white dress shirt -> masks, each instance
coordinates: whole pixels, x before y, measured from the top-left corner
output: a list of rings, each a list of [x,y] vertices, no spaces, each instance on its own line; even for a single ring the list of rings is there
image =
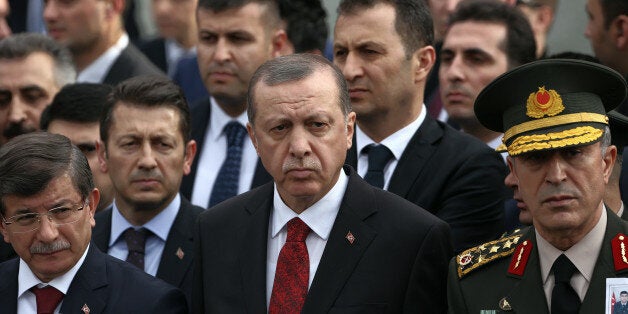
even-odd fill
[[[274,205],[269,222],[268,246],[267,251],[267,281],[266,285],[267,303],[267,308],[270,304],[270,301],[279,254],[281,249],[285,243],[287,238],[287,229],[286,225],[293,217],[298,217],[312,230],[306,239],[310,267],[308,287],[310,286],[315,275],[332,228],[337,215],[348,184],[348,177],[342,169],[340,174],[336,183],[328,193],[317,202],[298,215],[285,204],[279,195],[275,184],[273,203]]]
[[[425,105],[422,105],[422,109],[420,115],[411,123],[384,139],[379,144],[385,145],[392,153],[394,157],[388,163],[384,169],[384,184],[383,189],[387,190],[393,173],[401,156],[412,138],[426,118],[427,112]],[[363,148],[375,142],[363,132],[356,123],[356,143],[355,143],[358,155],[357,167],[357,171],[360,176],[364,177],[368,170],[368,154],[362,152]]]
[[[115,201],[113,202],[111,228],[108,254],[122,260],[126,260],[128,253],[128,248],[125,240],[123,234],[130,226],[137,230],[142,227],[152,232],[151,236],[147,236],[145,244],[144,271],[152,276],[156,276],[168,235],[180,208],[181,200],[180,195],[178,194],[167,207],[145,224],[142,226],[134,226],[123,217],[118,208]],[[167,252],[167,254],[174,254],[177,252]]]
[[[18,285],[17,314],[28,314],[37,313],[36,295],[29,290],[36,285],[39,289],[50,285],[66,295],[71,284],[76,274],[82,265],[89,249],[89,243],[86,249],[82,256],[74,266],[68,271],[62,275],[53,279],[49,283],[44,283],[35,276],[25,261],[20,258],[18,276]],[[59,313],[63,300],[62,300],[55,309],[55,314]]]
[[[108,72],[121,53],[129,44],[129,36],[124,32],[123,34],[116,43],[107,50],[89,65],[80,72],[78,73],[76,81],[79,82],[102,83]]]
[[[192,204],[205,208],[208,206],[213,186],[219,171],[227,155],[227,140],[226,135],[223,131],[224,127],[231,121],[238,121],[245,129],[248,122],[246,111],[236,118],[232,118],[224,112],[216,102],[213,97],[210,97],[211,114],[202,149],[198,158],[198,164],[191,199]],[[238,195],[250,189],[257,165],[258,157],[253,145],[248,135],[244,139],[238,189]]]
[[[576,267],[577,271],[572,277],[570,283],[573,288],[582,301],[585,296],[592,278],[592,274],[601,249],[607,222],[607,217],[606,208],[603,208],[601,216],[598,222],[590,232],[577,243],[566,251],[562,251],[556,248],[539,235],[538,231],[535,231],[537,242],[543,287],[548,305],[550,311],[551,309],[551,298],[555,280],[551,269],[555,261],[561,254],[565,254]]]

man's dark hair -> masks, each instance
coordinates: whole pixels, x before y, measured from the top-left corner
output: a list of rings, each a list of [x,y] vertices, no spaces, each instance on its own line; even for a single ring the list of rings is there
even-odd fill
[[[216,12],[222,12],[231,9],[240,8],[250,3],[257,3],[266,7],[263,17],[264,24],[269,26],[269,28],[273,28],[277,27],[280,21],[280,14],[277,0],[198,0],[197,10],[198,9],[210,10]]]
[[[106,147],[111,127],[114,122],[113,117],[113,110],[122,102],[127,106],[139,107],[148,109],[165,107],[175,109],[179,114],[179,128],[185,143],[189,141],[191,136],[190,123],[190,114],[187,102],[180,87],[174,83],[169,78],[158,76],[148,75],[134,77],[126,80],[118,84],[109,95],[100,121],[100,136]]]
[[[27,197],[35,195],[43,191],[52,180],[68,173],[74,187],[78,191],[82,198],[86,198],[94,188],[94,184],[91,170],[84,154],[65,137],[61,135],[44,132],[34,132],[15,137],[0,148],[0,197],[0,214],[5,215],[6,209],[3,199],[7,196]]]
[[[449,22],[450,27],[455,24],[470,21],[503,24],[506,28],[506,38],[503,49],[508,59],[508,65],[510,69],[536,60],[536,43],[534,38],[534,34],[526,17],[517,9],[511,6],[501,2],[492,0],[469,0],[459,4],[457,8],[450,17]]]
[[[53,59],[55,67],[54,70],[54,79],[58,87],[74,82],[76,78],[76,72],[71,54],[68,50],[60,45],[48,36],[42,34],[32,33],[21,33],[7,37],[0,41],[0,59],[7,59],[9,60],[27,58],[31,53],[41,52],[47,54]]]
[[[624,294],[628,295],[628,291],[622,291],[621,290],[620,295],[624,295]]]
[[[325,58],[321,56],[312,54],[293,54],[272,59],[266,62],[257,69],[250,81],[248,92],[248,106],[247,111],[249,122],[253,125],[256,111],[255,106],[255,88],[261,82],[266,85],[270,86],[274,86],[286,83],[299,81],[309,77],[317,71],[332,71],[338,90],[338,103],[345,118],[351,111],[350,100],[346,81],[342,73],[335,65]]]
[[[278,0],[280,16],[286,23],[286,27],[287,37],[293,45],[296,53],[309,52],[317,49],[321,52],[324,52],[328,34],[328,29],[326,19],[327,15],[322,5],[320,0]]]
[[[604,25],[607,30],[615,18],[621,15],[628,15],[628,1],[624,0],[599,0],[602,8],[604,19]]]
[[[393,6],[395,10],[395,29],[402,41],[404,47],[406,58],[410,58],[413,53],[418,49],[425,46],[433,44],[434,38],[433,22],[430,11],[425,1],[413,0],[342,0],[337,9],[338,16],[347,15],[354,15],[365,9],[369,9],[380,3],[387,4]]]
[[[43,111],[40,120],[40,129],[47,130],[50,123],[55,120],[60,120],[85,124],[99,122],[108,96],[113,89],[110,85],[91,83],[77,83],[64,86],[54,97],[51,104]]]

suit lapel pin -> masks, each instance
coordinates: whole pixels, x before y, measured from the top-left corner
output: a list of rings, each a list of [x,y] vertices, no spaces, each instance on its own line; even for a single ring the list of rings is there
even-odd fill
[[[356,239],[350,231],[349,231],[345,237],[350,244],[353,244]]]
[[[185,254],[184,254],[183,250],[179,247],[176,252],[177,253],[175,253],[177,257],[181,260],[182,260]]]
[[[512,308],[506,298],[506,296],[499,301],[499,306],[501,310],[506,311],[511,311],[512,309]]]
[[[626,237],[624,234],[618,233],[611,241],[612,252],[615,270],[618,271],[628,269],[628,257],[626,251]]]
[[[84,314],[89,314],[90,312],[90,310],[87,304],[84,304],[82,308],[81,309]]]

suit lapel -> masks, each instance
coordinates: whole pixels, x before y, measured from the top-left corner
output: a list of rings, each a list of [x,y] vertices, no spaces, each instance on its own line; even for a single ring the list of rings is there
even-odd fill
[[[625,222],[618,217],[611,211],[607,209],[607,225],[601,250],[591,278],[591,281],[580,310],[580,313],[593,313],[602,312],[605,306],[606,294],[606,278],[628,277],[628,270],[619,271],[615,271],[611,245],[611,240],[619,233],[626,233],[626,227]]]
[[[273,189],[273,184],[268,183],[262,187],[256,197],[252,198],[245,206],[244,210],[246,210],[250,216],[242,231],[244,235],[239,256],[239,261],[241,270],[243,293],[243,299],[246,303],[246,308],[248,313],[258,313],[266,311],[266,273],[268,230],[270,213],[272,209]]]
[[[443,131],[432,118],[426,117],[422,125],[415,133],[405,149],[394,171],[389,184],[388,191],[392,192],[405,198],[416,180],[422,172],[427,161],[436,149],[432,144],[443,136]]]
[[[198,160],[200,159],[200,155],[203,150],[203,146],[207,129],[210,123],[211,106],[209,97],[195,104],[193,112],[191,114],[191,138],[196,141],[197,147],[197,154],[192,164],[190,174],[183,176],[180,188],[180,192],[185,198],[190,199],[192,193],[198,166]]]
[[[333,226],[303,308],[303,313],[319,313],[328,312],[365,251],[376,236],[376,232],[363,221],[377,211],[372,205],[377,203],[372,196],[371,186],[361,180],[352,168],[349,172],[350,178],[340,209]],[[355,240],[352,244],[346,238],[349,232],[354,236]]]
[[[102,313],[107,305],[108,293],[122,293],[118,291],[109,291],[104,288],[108,285],[107,274],[107,268],[105,262],[105,254],[101,252],[96,248],[90,247],[82,266],[80,267],[73,280],[63,301],[61,309],[61,313],[77,313],[86,305],[89,309],[90,314]]]
[[[506,273],[505,276],[511,277],[518,281],[510,292],[505,296],[512,308],[516,313],[548,313],[548,304],[544,293],[539,260],[538,249],[535,236],[534,228],[530,228],[526,235],[518,242],[521,243],[526,240],[532,241],[533,248],[528,260],[525,270],[524,275],[520,277]]]
[[[17,280],[19,267],[19,258],[15,258],[2,264],[3,268],[0,268],[0,306],[4,312],[5,311],[8,313],[17,313],[17,300],[18,284]]]
[[[194,225],[196,216],[192,210],[192,205],[182,196],[180,208],[174,221],[166,241],[160,262],[156,277],[160,278],[169,283],[175,286],[180,287],[186,273],[191,270],[191,266],[193,258],[192,252],[194,251],[192,228],[189,227]]]
[[[101,252],[107,253],[109,248],[109,243],[111,232],[112,208],[111,206],[96,215],[96,224],[93,229],[92,238],[92,243],[96,245]]]

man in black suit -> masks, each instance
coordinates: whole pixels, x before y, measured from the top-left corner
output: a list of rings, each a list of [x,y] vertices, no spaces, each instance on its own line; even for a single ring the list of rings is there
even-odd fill
[[[101,137],[104,145],[98,148],[99,161],[103,170],[109,172],[115,191],[113,208],[97,213],[93,241],[101,250],[121,259],[129,261],[148,273],[181,288],[191,299],[192,262],[194,257],[192,226],[197,216],[203,209],[192,205],[177,192],[183,175],[188,174],[196,151],[196,144],[190,137],[189,109],[179,87],[164,77],[141,76],[124,81],[114,88],[101,118]]]
[[[285,49],[287,42],[286,34],[282,27],[277,2],[268,0],[200,0],[197,9],[197,23],[199,35],[197,50],[200,71],[204,84],[211,96],[194,105],[192,111],[192,137],[198,144],[198,160],[192,164],[191,174],[185,177],[181,186],[181,193],[190,199],[193,204],[209,208],[227,198],[233,196],[270,181],[271,178],[262,166],[246,133],[245,127],[247,119],[245,114],[248,83],[254,71],[265,61],[280,55]],[[229,178],[220,175],[228,164],[235,160],[237,170]],[[239,156],[229,155],[230,133],[239,145],[233,146],[240,151]],[[230,193],[217,193],[224,190]]]
[[[380,171],[384,183],[377,185],[424,208],[450,224],[457,251],[497,237],[504,231],[503,204],[506,192],[503,182],[507,169],[501,157],[480,141],[429,117],[423,102],[423,92],[427,76],[435,60],[434,49],[431,45],[433,36],[431,15],[424,2],[408,0],[382,1],[347,0],[340,3],[334,38],[334,63],[339,66],[348,82],[352,106],[357,115],[357,121],[355,141],[347,156],[347,163],[355,167],[359,175],[364,176],[377,167],[368,153],[384,151],[389,159],[384,161]]]
[[[376,312],[445,313],[445,265],[453,250],[447,224],[415,205],[399,197],[371,186],[358,176],[350,166],[343,167],[346,151],[352,144],[355,116],[351,111],[346,83],[341,73],[324,57],[308,54],[296,54],[273,59],[261,66],[250,81],[247,131],[263,163],[275,181],[228,200],[200,215],[196,230],[196,257],[193,313],[264,313],[279,313]]]
[[[99,200],[99,193],[94,184],[88,163],[81,151],[62,135],[40,132],[18,136],[0,149],[0,173],[3,179],[0,183],[0,213],[3,221],[0,227],[4,240],[12,244],[20,257],[0,264],[0,292],[1,310],[5,313],[187,313],[187,306],[184,294],[179,290],[138,270],[132,266],[102,253],[90,243],[95,211]]]
[[[77,81],[82,82],[102,83],[114,85],[128,78],[140,75],[164,75],[161,71],[154,65],[129,41],[129,37],[125,31],[122,20],[122,16],[126,0],[105,0],[101,1],[85,0],[68,1],[58,0],[47,0],[44,5],[44,19],[46,24],[48,35],[71,51],[78,73]]]
[[[196,25],[195,14],[198,0],[154,0],[152,3],[152,13],[159,33],[159,37],[143,43],[139,45],[140,50],[148,57],[148,59],[170,77],[174,76],[179,61],[183,58],[195,56],[195,48],[198,36]]]

